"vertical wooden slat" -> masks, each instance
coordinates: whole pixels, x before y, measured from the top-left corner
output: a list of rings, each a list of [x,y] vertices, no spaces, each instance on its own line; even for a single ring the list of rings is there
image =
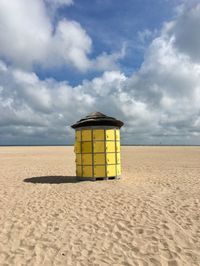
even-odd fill
[[[94,181],[94,146],[93,148],[94,141],[93,136],[94,138],[93,129],[92,127],[91,131],[91,135],[92,149],[92,177]]]
[[[116,127],[115,129],[115,176],[117,176],[117,145],[116,132]]]
[[[106,130],[104,127],[104,150],[105,164],[105,179],[108,179],[107,172],[107,168],[106,155],[107,154],[106,149]]]
[[[81,148],[80,146],[81,158],[81,177],[83,177],[83,167],[82,154],[82,130],[80,130],[80,144]]]

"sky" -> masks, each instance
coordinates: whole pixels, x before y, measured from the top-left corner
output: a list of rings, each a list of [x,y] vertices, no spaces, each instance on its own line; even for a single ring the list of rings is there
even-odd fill
[[[194,0],[81,0],[17,0],[13,1],[1,0],[0,5],[0,145],[58,145],[74,144],[74,130],[69,126],[92,112],[97,111],[124,121],[124,125],[121,129],[121,136],[122,144],[165,145],[200,145],[200,0]]]

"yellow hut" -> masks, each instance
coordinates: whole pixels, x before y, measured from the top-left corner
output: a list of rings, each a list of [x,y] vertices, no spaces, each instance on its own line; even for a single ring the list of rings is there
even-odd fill
[[[79,121],[71,126],[71,127],[75,129],[75,142],[74,149],[76,157],[76,174],[78,179],[83,180],[113,179],[120,177],[121,173],[120,145],[120,127],[123,126],[123,122],[112,117],[107,116],[99,112],[94,112]]]

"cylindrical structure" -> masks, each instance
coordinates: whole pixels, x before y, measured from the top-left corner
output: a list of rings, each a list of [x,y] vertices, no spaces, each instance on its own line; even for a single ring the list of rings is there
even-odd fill
[[[112,117],[109,117],[99,112],[96,112],[89,115],[82,119],[72,126],[76,131],[75,136],[75,142],[74,149],[76,157],[76,174],[78,178],[84,180],[89,179],[93,180],[104,179],[110,179],[119,178],[121,174],[120,144],[120,128],[124,123]]]

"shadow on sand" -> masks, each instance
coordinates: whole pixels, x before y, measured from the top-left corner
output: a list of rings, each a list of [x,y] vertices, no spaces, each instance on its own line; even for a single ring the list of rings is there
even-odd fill
[[[37,184],[35,183],[48,184],[54,184],[69,183],[73,183],[80,182],[78,181],[76,176],[39,176],[37,177],[33,177],[24,179],[23,181],[27,183],[33,183]]]

